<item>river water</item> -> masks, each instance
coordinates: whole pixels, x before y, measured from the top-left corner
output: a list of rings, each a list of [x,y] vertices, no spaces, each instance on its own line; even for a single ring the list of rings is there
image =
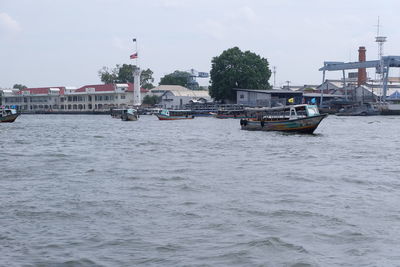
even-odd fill
[[[275,132],[252,132],[240,130],[239,120],[206,118],[180,121],[159,121],[153,116],[143,116],[137,122],[125,122],[103,115],[22,115],[13,124],[0,124],[0,266],[293,266],[400,266],[400,152],[400,117],[342,117],[330,116],[322,122],[314,135],[286,134]]]

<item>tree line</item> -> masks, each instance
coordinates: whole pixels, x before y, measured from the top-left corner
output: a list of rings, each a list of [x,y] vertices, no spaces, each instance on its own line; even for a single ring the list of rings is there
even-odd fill
[[[211,97],[218,101],[222,101],[227,100],[232,101],[236,101],[236,91],[233,89],[260,89],[258,90],[272,89],[269,80],[271,75],[268,60],[250,51],[241,51],[237,46],[224,51],[218,56],[211,59],[210,84],[208,88]],[[136,65],[128,64],[117,65],[113,68],[104,67],[98,71],[99,78],[104,84],[117,83],[133,83],[133,71],[138,68]],[[190,87],[194,84],[189,85],[190,77],[191,73],[177,70],[164,76],[160,80],[159,85],[180,85],[185,87]],[[155,87],[154,84],[153,71],[149,68],[142,71],[140,77],[140,84],[142,88],[151,89]],[[152,97],[148,96],[144,98],[144,103],[151,104],[156,104],[159,100],[156,96]],[[27,87],[21,84],[15,84],[13,88],[22,89]]]
[[[211,62],[210,81],[209,92],[211,97],[218,101],[222,101],[227,100],[232,101],[236,101],[236,91],[233,89],[260,89],[258,90],[272,89],[269,80],[271,75],[268,60],[250,51],[242,51],[237,47],[233,47],[222,52],[221,55],[214,57]],[[133,82],[132,71],[137,67],[134,65],[123,64],[122,66],[118,65],[112,71],[105,67],[99,71],[99,75],[103,83],[129,82]],[[187,72],[177,70],[172,73],[166,75],[160,79],[159,85],[180,85],[186,87],[190,87],[188,83],[191,74]],[[141,84],[142,88],[150,89],[154,87],[154,80],[152,76],[153,73],[149,68],[141,73]]]

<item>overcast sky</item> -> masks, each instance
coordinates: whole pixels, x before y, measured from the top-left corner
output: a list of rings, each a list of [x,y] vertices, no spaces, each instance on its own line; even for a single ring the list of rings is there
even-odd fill
[[[0,0],[0,88],[8,88],[17,83],[32,87],[57,86],[80,86],[101,83],[97,72],[104,66],[113,67],[117,64],[134,63],[129,57],[135,50],[131,38],[137,38],[141,68],[153,69],[156,85],[161,77],[176,70],[188,70],[193,68],[199,71],[210,71],[212,58],[221,54],[223,50],[236,46],[243,50],[250,50],[268,59],[270,66],[277,66],[276,85],[280,86],[290,81],[292,85],[321,83],[322,75],[318,70],[325,61],[356,61],[358,46],[367,46],[367,60],[377,59],[378,49],[374,40],[378,15],[382,26],[381,33],[389,38],[384,50],[386,55],[400,55],[400,15],[400,0],[363,1],[335,0],[248,0],[244,1],[232,0],[36,0]],[[339,78],[341,73],[328,73],[327,78]],[[207,85],[209,81],[199,80],[200,84]],[[396,70],[391,76],[400,76]]]

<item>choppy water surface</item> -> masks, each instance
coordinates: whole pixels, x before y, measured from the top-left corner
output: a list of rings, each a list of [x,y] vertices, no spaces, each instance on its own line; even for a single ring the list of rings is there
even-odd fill
[[[250,132],[240,130],[239,120],[220,120],[212,118],[199,118],[183,121],[158,121],[156,117],[142,116],[138,122],[125,122],[105,116],[63,115],[24,115],[13,124],[0,124],[0,266],[127,266],[140,265],[167,266],[198,265],[223,266],[396,266],[400,265],[400,166],[399,140],[400,117],[329,117],[322,122],[315,135],[301,135],[270,132]]]

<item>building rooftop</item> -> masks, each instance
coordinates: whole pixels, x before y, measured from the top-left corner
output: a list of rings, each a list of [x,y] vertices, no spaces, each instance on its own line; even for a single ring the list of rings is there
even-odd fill
[[[265,93],[269,94],[273,93],[282,94],[302,94],[302,92],[300,91],[287,90],[275,89],[267,89],[269,90],[261,89],[260,90],[254,89],[244,89],[236,88],[233,90],[239,91],[254,92],[261,93]]]
[[[150,92],[159,92],[172,91],[182,91],[189,90],[188,88],[178,85],[160,85],[150,90]]]

